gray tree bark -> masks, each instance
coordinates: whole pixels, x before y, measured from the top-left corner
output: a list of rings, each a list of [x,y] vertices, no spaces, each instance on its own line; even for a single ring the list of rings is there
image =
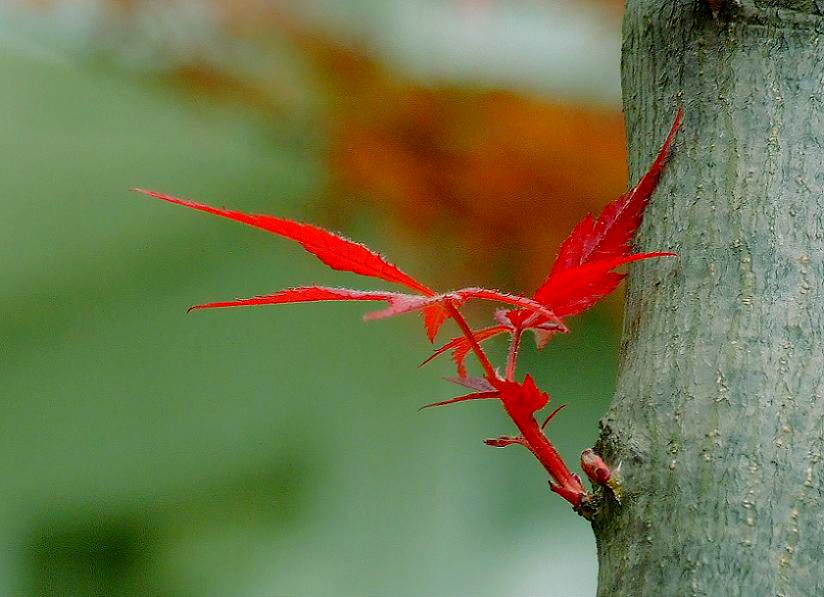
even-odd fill
[[[819,0],[726,0],[709,3],[704,0],[629,0],[624,23],[623,79],[632,180],[640,176],[659,147],[680,103],[685,107],[685,119],[671,159],[639,233],[638,250],[674,250],[681,256],[633,264],[628,287],[621,366],[616,397],[603,423],[598,451],[621,468],[626,498],[621,506],[607,496],[593,523],[598,543],[600,595],[664,596],[821,597],[824,592],[824,236],[824,4]]]

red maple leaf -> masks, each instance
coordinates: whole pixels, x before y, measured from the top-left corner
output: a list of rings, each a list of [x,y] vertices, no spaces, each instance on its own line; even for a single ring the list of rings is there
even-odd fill
[[[368,314],[367,319],[382,318],[413,311],[423,311],[427,334],[432,341],[444,320],[454,316],[453,309],[472,299],[490,300],[517,306],[560,324],[560,320],[548,307],[528,298],[481,288],[466,288],[439,294],[405,273],[378,253],[361,244],[316,226],[270,215],[252,215],[237,211],[217,208],[190,200],[172,197],[158,192],[141,189],[133,189],[149,196],[241,222],[294,240],[332,269],[347,271],[396,283],[417,291],[418,295],[375,291],[363,291],[337,288],[309,287],[287,289],[270,295],[262,295],[246,299],[208,303],[193,306],[189,310],[226,307],[325,301],[387,301],[390,306],[386,309]]]
[[[588,309],[616,289],[626,274],[614,272],[616,268],[639,260],[676,255],[670,252],[660,252],[633,254],[632,240],[642,220],[643,213],[659,180],[683,117],[683,111],[680,107],[665,142],[649,169],[634,187],[607,205],[598,217],[588,214],[580,221],[561,245],[557,258],[550,272],[533,296],[534,300],[548,307],[560,318],[576,315]],[[501,325],[475,331],[483,335],[484,340],[498,334],[509,333],[513,335],[513,345],[517,351],[522,331],[529,330],[535,334],[538,348],[542,349],[555,333],[568,330],[562,326],[535,313],[521,310],[499,310],[495,316]],[[468,352],[466,339],[456,338],[435,351],[426,362],[451,349],[461,377],[465,375],[463,361]]]
[[[556,313],[568,315],[576,314],[590,307],[614,289],[625,275],[612,273],[616,267],[635,260],[675,255],[671,253],[652,253],[632,255],[633,247],[632,240],[642,220],[643,214],[651,196],[657,185],[683,117],[683,110],[679,108],[671,129],[655,160],[641,179],[633,188],[607,205],[596,220],[591,213],[583,218],[563,243],[550,273],[534,295],[535,300],[557,309]],[[575,291],[570,292],[566,287],[575,279]]]

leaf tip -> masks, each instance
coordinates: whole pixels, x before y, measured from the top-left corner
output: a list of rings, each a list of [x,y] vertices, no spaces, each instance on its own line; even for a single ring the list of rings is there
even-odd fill
[[[127,191],[145,195],[153,197],[157,197],[158,193],[154,191],[140,187],[131,187]]]

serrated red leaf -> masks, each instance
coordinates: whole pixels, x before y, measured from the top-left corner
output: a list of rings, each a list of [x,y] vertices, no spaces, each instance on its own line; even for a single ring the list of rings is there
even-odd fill
[[[429,340],[434,343],[441,326],[449,316],[447,309],[441,304],[437,304],[424,308],[422,312],[424,319],[424,323]]]
[[[552,338],[559,331],[553,324],[545,325],[542,322],[536,325],[530,326],[531,331],[533,332],[537,350],[539,351],[543,350]]]
[[[562,270],[579,265],[584,260],[585,248],[585,241],[593,235],[595,221],[593,214],[589,213],[582,220],[578,222],[569,235],[562,243],[559,249],[559,252],[548,277]],[[617,199],[613,203],[621,201],[627,195],[623,195]]]
[[[496,310],[494,316],[499,323],[512,329],[520,328],[527,324],[530,319],[535,317],[535,314],[521,309],[508,309],[502,308]]]
[[[400,293],[377,291],[364,291],[349,289],[313,286],[286,289],[270,295],[261,295],[249,298],[195,305],[188,311],[216,308],[326,301],[386,301],[390,306],[386,309],[369,313],[364,316],[365,320],[384,318],[435,306],[440,306],[447,301],[459,303],[476,298],[519,304],[528,309],[533,309],[544,318],[551,313],[553,318],[557,319],[549,309],[530,299],[477,288],[464,289],[430,297]],[[453,342],[460,340],[466,342],[465,353],[462,341],[459,348],[462,352],[461,359],[465,358],[472,346],[466,338],[456,338]],[[466,370],[459,362],[459,373],[463,376]],[[426,362],[444,351],[441,350],[432,355]]]
[[[560,318],[550,309],[535,300],[521,296],[480,288],[467,288],[453,292],[461,297],[462,302],[472,299],[480,299],[500,302],[514,305],[533,312],[544,317],[549,320],[558,324],[562,329],[566,329]]]
[[[541,287],[535,297],[540,302],[547,305],[557,314],[564,317],[574,315],[586,310],[615,289],[625,276],[611,271],[618,267],[635,261],[657,257],[676,256],[672,253],[647,253],[604,259],[589,262],[579,266],[563,270],[551,277],[546,284]]]
[[[245,299],[196,305],[189,308],[189,311],[210,308],[280,304],[307,302],[330,301],[384,301],[391,302],[403,297],[410,297],[414,295],[405,295],[398,293],[374,291],[362,291],[349,289],[312,286],[286,289],[270,295],[262,295]]]
[[[559,254],[547,280],[559,272],[591,261],[628,255],[633,249],[632,240],[640,223],[649,199],[656,187],[676,134],[683,118],[683,109],[679,108],[670,131],[655,160],[640,181],[629,191],[613,201],[604,208],[597,220],[590,214],[580,221],[566,240],[562,243]]]
[[[466,336],[461,336],[453,339],[433,352],[433,353],[418,366],[423,366],[438,356],[448,351],[453,350],[452,357],[457,367],[458,375],[462,378],[467,377],[468,373],[466,368],[465,361],[472,349],[472,345]],[[509,329],[502,325],[497,325],[473,331],[476,342],[480,343],[501,333],[505,332]]]
[[[431,296],[399,295],[397,300],[392,301],[389,308],[370,313],[364,317],[368,320],[389,317],[426,308],[432,305],[441,304],[450,304],[457,306],[474,299],[486,300],[515,305],[538,314],[563,326],[559,318],[546,306],[532,299],[516,295],[499,292],[499,291],[473,287],[461,289],[437,295]]]
[[[531,375],[527,374],[523,383],[498,379],[490,381],[498,391],[507,410],[516,418],[531,418],[533,413],[545,407],[549,401],[549,394],[540,390]]]
[[[419,410],[466,401],[473,400],[498,398],[500,394],[496,391],[494,392],[486,392],[474,393],[443,401],[430,403],[419,408]]]
[[[361,244],[343,237],[317,226],[269,215],[257,215],[217,208],[190,200],[177,198],[153,191],[141,189],[132,190],[166,201],[230,219],[297,241],[305,249],[316,256],[325,264],[331,268],[376,278],[402,285],[428,296],[436,293],[401,270],[378,253]]]
[[[683,117],[683,109],[679,108],[673,125],[655,160],[635,187],[606,206],[596,220],[590,213],[580,221],[561,245],[558,256],[549,274],[533,296],[535,300],[548,306],[560,318],[577,314],[589,308],[616,288],[625,276],[611,271],[623,263],[655,256],[670,255],[662,253],[631,256],[633,237],[640,223],[648,201],[657,184]],[[557,331],[567,331],[565,327],[558,330],[552,329],[551,320],[524,313],[522,310],[496,311],[496,319],[503,324],[535,331],[537,349],[542,350]],[[626,260],[610,266],[610,259]]]
[[[471,343],[467,340],[454,348],[451,357],[456,366],[456,369],[459,376],[464,377],[468,375],[468,370],[466,364],[466,360],[472,349]],[[495,329],[499,326],[493,326],[482,331],[476,332],[475,339],[479,344],[497,335],[506,331],[506,328],[500,329]]]
[[[452,383],[475,390],[480,392],[493,391],[495,390],[494,386],[486,379],[481,377],[472,377],[467,376],[463,377],[445,377],[444,379]]]
[[[450,350],[452,350],[464,344],[469,344],[469,340],[463,336],[454,338],[436,350],[428,357],[417,366],[421,367],[427,364],[438,356]],[[476,336],[476,340],[479,339],[477,335],[481,330],[475,331]],[[495,327],[502,327],[500,326],[492,326]]]

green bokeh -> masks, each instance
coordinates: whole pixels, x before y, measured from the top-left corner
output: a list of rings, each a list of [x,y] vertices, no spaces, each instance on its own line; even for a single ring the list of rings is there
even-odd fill
[[[247,210],[306,217],[325,178],[322,140],[299,143],[289,131],[271,131],[252,114],[182,98],[157,83],[69,62],[6,52],[0,56],[0,143],[4,157],[0,171],[0,272],[0,401],[0,469],[5,494],[0,511],[0,594],[181,594],[404,595],[593,594],[595,581],[594,542],[587,524],[548,491],[544,473],[522,449],[490,450],[480,440],[513,431],[496,404],[468,404],[417,414],[418,405],[454,395],[455,388],[439,378],[451,372],[446,360],[415,370],[430,349],[414,317],[362,324],[363,306],[330,304],[185,313],[187,305],[315,282],[375,287],[370,281],[330,271],[287,241],[235,224],[126,192],[139,185]],[[596,314],[574,322],[576,334],[557,340],[543,355],[528,349],[522,361],[559,400],[573,403],[553,424],[552,437],[569,460],[595,440],[597,419],[607,404],[615,371],[614,325]],[[414,272],[414,249],[385,238],[377,221],[347,232],[381,248]]]

